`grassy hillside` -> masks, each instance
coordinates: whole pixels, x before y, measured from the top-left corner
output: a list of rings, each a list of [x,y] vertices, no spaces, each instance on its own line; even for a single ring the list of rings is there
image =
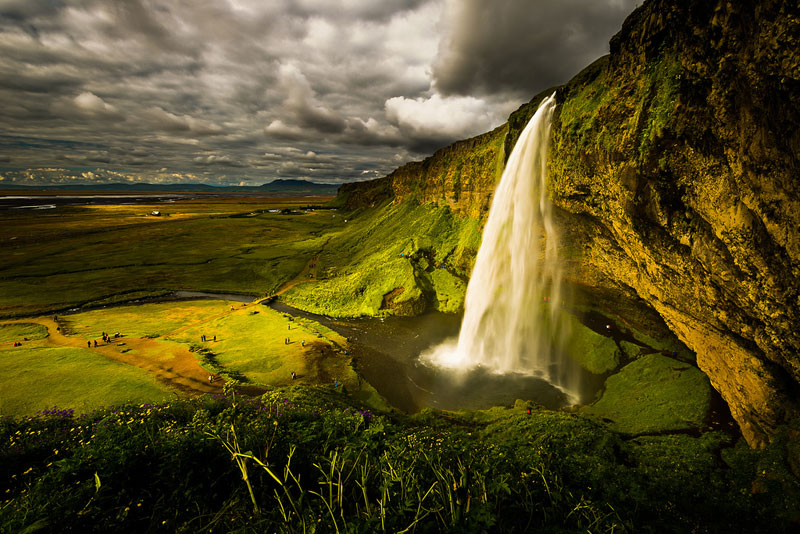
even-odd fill
[[[431,204],[419,205],[414,202],[388,203],[373,209],[359,210],[348,216],[343,230],[331,234],[317,257],[316,276],[288,291],[283,297],[289,304],[312,312],[335,316],[377,315],[382,313],[415,314],[429,307],[448,312],[458,311],[462,305],[467,277],[480,242],[478,221],[455,216],[449,208]]]

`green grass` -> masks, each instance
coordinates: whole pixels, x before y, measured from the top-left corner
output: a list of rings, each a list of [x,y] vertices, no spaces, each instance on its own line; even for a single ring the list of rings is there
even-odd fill
[[[240,307],[241,303],[222,300],[194,300],[181,302],[151,303],[94,310],[78,314],[61,316],[59,320],[66,333],[90,339],[97,339],[101,337],[102,331],[111,334],[119,332],[128,337],[158,337],[178,329],[207,320],[230,310],[231,304]]]
[[[214,319],[167,338],[189,346],[194,345],[210,352],[220,371],[225,370],[239,374],[249,383],[274,386],[292,384],[291,371],[298,375],[295,383],[328,385],[336,379],[354,392],[361,390],[362,386],[350,363],[350,358],[343,354],[345,340],[334,332],[312,321],[297,319],[293,320],[265,306],[251,308],[256,314],[244,311]],[[208,340],[205,344],[199,341],[201,334],[205,334]],[[288,336],[290,344],[284,342]]]
[[[240,216],[241,212],[254,210],[251,204],[230,203],[210,206],[203,210],[194,205],[170,204],[175,213],[170,218],[142,218],[149,206],[119,208],[119,217],[114,217],[115,209],[68,208],[61,223],[45,215],[39,218],[0,214],[0,222],[17,224],[15,235],[5,235],[6,254],[0,260],[0,317],[24,316],[90,305],[112,304],[150,296],[162,296],[178,289],[269,296],[298,275],[315,255],[319,255],[318,279],[297,286],[284,296],[289,303],[310,311],[347,316],[421,312],[426,306],[453,312],[461,308],[466,277],[481,239],[478,221],[453,215],[449,209],[428,205],[385,205],[373,210],[344,214],[323,210],[287,216],[258,210],[255,216]],[[395,291],[394,298],[385,306],[384,296]],[[39,290],[46,278],[48,291]]]
[[[353,369],[350,357],[344,354],[346,342],[339,334],[311,320],[299,318],[293,319],[264,305],[251,305],[243,308],[242,303],[223,300],[194,300],[190,301],[155,303],[110,308],[60,317],[65,332],[85,339],[98,339],[103,331],[108,333],[121,332],[126,339],[144,337],[154,338],[159,345],[147,348],[150,357],[158,357],[158,350],[170,358],[169,345],[178,344],[194,352],[200,364],[210,372],[251,385],[272,386],[293,384],[326,385],[336,380],[359,398],[366,400],[377,406],[386,406],[374,389],[359,378]],[[296,383],[290,378],[293,371],[298,375]],[[135,356],[138,349],[133,347],[130,355]],[[200,342],[204,334],[208,341]],[[288,336],[290,344],[283,343]]]
[[[428,306],[452,312],[460,306],[464,288],[463,278],[467,275],[480,242],[480,234],[476,220],[455,217],[448,209],[429,204],[416,206],[409,202],[397,205],[391,204],[351,215],[345,229],[333,236],[320,255],[318,280],[299,285],[290,290],[284,297],[289,304],[312,312],[335,316],[377,315],[383,313],[418,313]],[[391,305],[385,305],[384,297],[400,288]],[[447,273],[439,272],[443,265]]]
[[[642,357],[627,365],[620,371],[607,379],[603,396],[595,403],[582,409],[586,412],[613,420],[612,427],[622,433],[635,434],[691,429],[701,427],[709,412],[711,389],[707,376],[695,367],[659,354],[652,354]]]
[[[194,352],[199,364],[209,372],[240,381],[247,385],[268,386],[296,384],[329,386],[336,380],[354,396],[374,406],[385,407],[385,402],[372,387],[361,379],[353,369],[351,356],[346,355],[346,341],[335,332],[313,321],[299,318],[294,320],[263,305],[251,305],[243,308],[242,303],[216,300],[192,300],[116,307],[59,317],[64,333],[82,339],[99,339],[102,332],[123,334],[127,357],[144,362],[166,363],[185,349]],[[105,359],[92,351],[78,348],[52,347],[52,341],[41,341],[47,334],[45,327],[32,324],[0,324],[0,335],[14,341],[27,337],[32,340],[16,348],[5,342],[0,350],[3,357],[0,371],[10,382],[0,393],[0,414],[26,414],[53,405],[78,407],[83,410],[106,404],[128,401],[158,401],[169,391],[152,380],[145,371]],[[139,343],[137,338],[154,338],[146,343]],[[297,374],[296,382],[291,379],[292,370]],[[206,335],[208,342],[200,342],[201,335]],[[290,344],[283,343],[286,336],[292,340]]]
[[[174,397],[172,390],[158,383],[143,370],[121,363],[108,360],[87,349],[37,346],[24,343],[23,347],[0,349],[0,372],[5,384],[0,400],[0,415],[24,415],[55,406],[73,408],[80,412],[87,412],[99,407],[128,402],[157,401]]]
[[[160,295],[179,289],[261,295],[270,294],[297,275],[328,238],[324,236],[343,225],[340,217],[332,218],[327,210],[298,215],[286,215],[261,212],[283,204],[264,202],[256,216],[237,216],[254,209],[253,204],[243,202],[212,204],[202,210],[191,204],[170,204],[175,215],[156,220],[131,213],[129,207],[120,210],[119,218],[113,217],[115,209],[69,209],[63,221],[46,216],[25,218],[15,214],[0,214],[0,226],[14,225],[13,234],[3,238],[4,254],[0,261],[0,316],[18,316],[59,310],[89,304],[117,302],[145,296]],[[139,213],[149,211],[149,206],[135,206]],[[40,291],[45,278],[48,290]]]
[[[30,323],[20,323],[16,324],[0,324],[0,344],[12,343],[17,341],[21,342],[25,339],[31,340],[38,340],[47,337],[48,333],[46,328],[41,325]]]
[[[519,401],[514,407],[452,414],[429,409],[414,417],[371,411],[331,388],[272,388],[260,398],[227,397],[119,407],[76,418],[64,411],[32,418],[0,420],[0,532],[47,530],[84,532],[137,531],[201,532],[381,532],[646,532],[789,532],[798,514],[798,483],[778,461],[786,454],[786,443],[775,442],[764,451],[749,451],[722,434],[652,436],[627,439],[604,424],[582,414],[543,411]]]

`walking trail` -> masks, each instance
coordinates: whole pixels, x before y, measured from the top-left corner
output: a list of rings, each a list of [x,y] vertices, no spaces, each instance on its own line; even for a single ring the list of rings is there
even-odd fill
[[[58,328],[57,323],[50,317],[34,317],[7,321],[3,323],[33,323],[45,326],[50,334],[44,341],[45,345],[55,347],[73,347],[91,350],[111,360],[117,361],[141,368],[153,374],[157,380],[180,391],[189,396],[195,396],[207,393],[221,393],[223,380],[219,380],[209,383],[208,379],[209,373],[200,366],[194,355],[183,346],[159,343],[156,339],[144,338],[121,337],[116,339],[112,338],[109,343],[99,342],[97,347],[88,348],[84,338],[64,335]]]

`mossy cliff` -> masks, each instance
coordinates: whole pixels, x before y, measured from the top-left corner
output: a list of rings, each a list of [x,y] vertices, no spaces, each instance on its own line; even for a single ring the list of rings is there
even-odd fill
[[[505,124],[492,131],[470,139],[459,141],[438,151],[424,160],[403,165],[384,178],[367,182],[343,185],[338,192],[340,196],[347,199],[345,205],[350,208],[371,206],[392,197],[400,202],[435,203],[441,206],[448,206],[454,213],[471,218],[482,218],[488,213],[492,192],[503,171],[505,159],[504,145],[509,125]]]
[[[573,281],[645,300],[697,356],[697,363],[725,399],[750,444],[758,447],[770,440],[777,427],[797,415],[800,386],[800,290],[800,182],[800,9],[796,3],[773,0],[714,1],[650,0],[634,12],[611,42],[611,55],[592,64],[556,92],[559,105],[554,120],[549,183],[566,238],[569,276]],[[449,146],[422,162],[407,164],[381,180],[342,187],[342,201],[352,208],[386,200],[446,206],[462,217],[483,220],[504,161],[519,133],[547,90],[512,115],[507,124],[487,134]]]
[[[800,12],[785,2],[651,2],[637,9],[612,41],[610,59],[559,90],[560,109],[554,127],[550,183],[555,203],[566,211],[565,219],[585,251],[584,263],[644,298],[696,354],[699,365],[729,405],[747,440],[756,446],[766,441],[778,425],[797,415],[797,387],[800,382],[798,284],[800,269],[800,200],[797,177],[800,149]]]

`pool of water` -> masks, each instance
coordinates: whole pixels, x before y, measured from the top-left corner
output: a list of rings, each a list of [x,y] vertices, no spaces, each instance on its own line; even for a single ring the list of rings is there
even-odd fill
[[[462,316],[433,312],[414,317],[365,318],[359,319],[337,319],[304,312],[280,303],[271,303],[271,307],[277,311],[314,320],[336,331],[347,338],[359,372],[393,407],[412,414],[426,407],[445,409],[478,409],[513,404],[516,399],[529,400],[551,409],[560,408],[572,403],[567,395],[542,378],[524,374],[497,374],[480,369],[463,372],[448,371],[425,363],[418,358],[426,350],[448,339],[457,337]],[[582,378],[581,398],[590,398],[601,387],[603,379],[587,374]]]

